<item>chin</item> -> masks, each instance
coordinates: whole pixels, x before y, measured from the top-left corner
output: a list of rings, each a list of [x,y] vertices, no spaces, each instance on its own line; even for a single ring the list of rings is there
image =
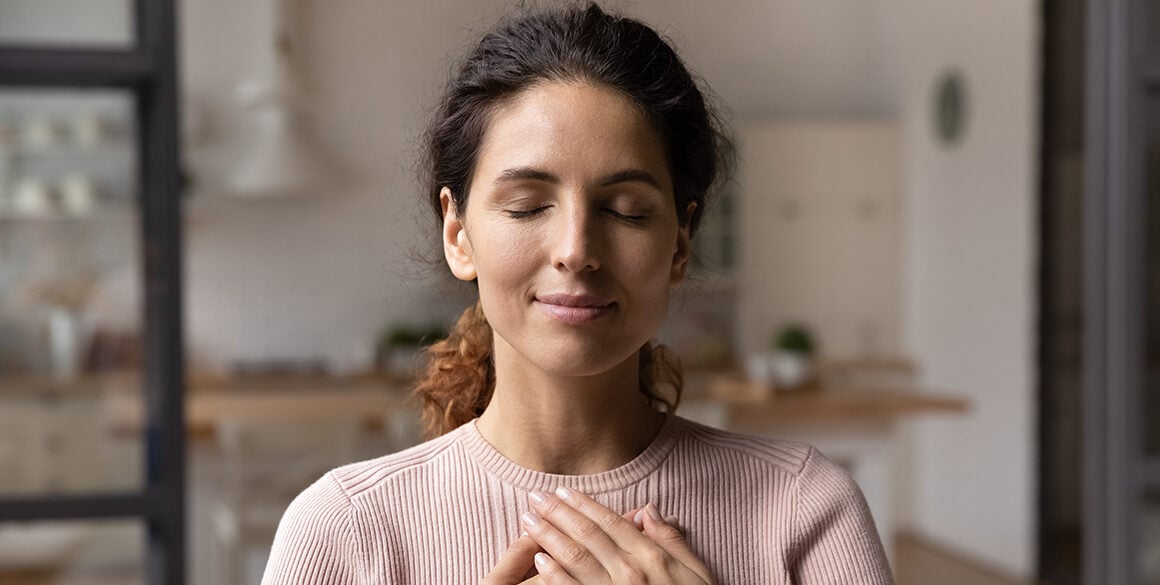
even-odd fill
[[[613,348],[606,344],[596,346],[585,344],[585,347],[577,347],[572,344],[561,344],[555,347],[542,346],[536,349],[536,355],[525,354],[526,358],[535,363],[544,371],[556,375],[567,377],[587,377],[602,374],[621,366],[628,361],[635,363],[635,357],[642,344],[623,348]]]

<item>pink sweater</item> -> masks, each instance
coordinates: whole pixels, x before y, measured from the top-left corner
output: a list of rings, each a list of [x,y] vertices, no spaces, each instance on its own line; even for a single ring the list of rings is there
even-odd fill
[[[620,513],[653,501],[664,515],[676,517],[693,550],[706,562],[720,585],[787,584],[891,585],[892,576],[870,514],[860,490],[845,471],[808,445],[747,436],[708,427],[670,415],[655,440],[637,458],[618,468],[594,475],[554,475],[521,467],[504,457],[481,436],[473,421],[445,435],[406,450],[334,469],[300,494],[281,518],[262,585],[302,584],[425,585],[476,584],[521,532],[520,515],[528,510],[527,494],[534,489],[549,492],[561,484],[583,492]]]

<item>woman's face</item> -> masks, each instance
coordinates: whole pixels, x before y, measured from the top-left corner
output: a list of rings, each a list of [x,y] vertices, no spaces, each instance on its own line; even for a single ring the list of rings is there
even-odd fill
[[[462,280],[477,279],[481,305],[495,333],[497,354],[513,350],[524,362],[547,373],[569,376],[594,375],[623,363],[655,335],[666,315],[671,287],[684,278],[689,251],[687,229],[679,228],[672,187],[660,138],[635,105],[615,90],[580,82],[548,82],[530,88],[497,109],[484,135],[465,210],[455,210],[447,190],[443,190],[445,255],[454,274]]]

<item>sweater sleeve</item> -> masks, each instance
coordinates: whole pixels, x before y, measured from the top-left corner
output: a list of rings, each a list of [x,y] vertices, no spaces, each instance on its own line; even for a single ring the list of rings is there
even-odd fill
[[[790,559],[793,583],[803,585],[893,585],[893,579],[886,555],[867,504],[861,491],[847,472],[811,447],[796,483],[797,503],[794,514],[793,545]]]
[[[261,583],[263,585],[351,585],[358,583],[360,572],[356,569],[359,558],[351,515],[352,507],[349,498],[332,474],[328,473],[297,496],[286,510],[279,524]]]

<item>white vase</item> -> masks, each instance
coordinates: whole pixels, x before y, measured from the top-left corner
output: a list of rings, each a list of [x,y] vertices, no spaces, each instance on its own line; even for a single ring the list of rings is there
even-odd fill
[[[58,379],[67,380],[75,377],[79,371],[80,335],[80,314],[64,309],[54,308],[49,312],[48,321],[50,360],[50,369],[53,376]]]
[[[802,386],[809,378],[811,371],[811,361],[809,355],[800,352],[780,350],[772,354],[770,361],[770,368],[775,383],[779,388],[792,389]]]

